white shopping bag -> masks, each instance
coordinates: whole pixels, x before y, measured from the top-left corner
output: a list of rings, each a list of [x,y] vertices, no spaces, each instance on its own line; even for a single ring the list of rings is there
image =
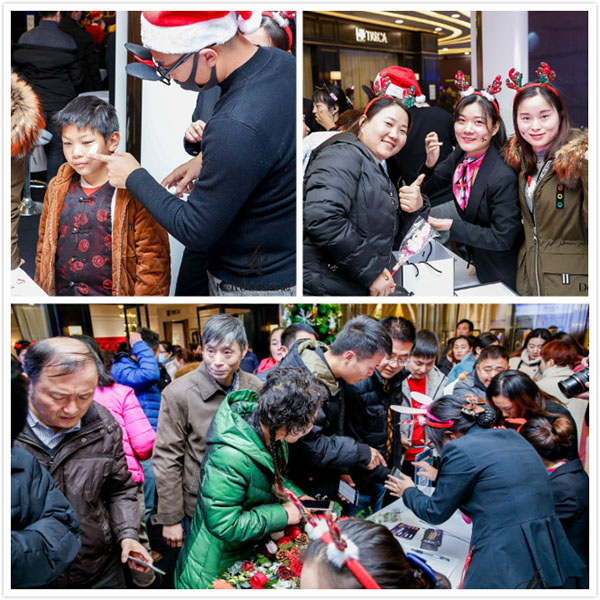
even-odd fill
[[[410,258],[401,266],[395,276],[396,283],[404,288],[411,294],[426,296],[454,296],[454,265],[455,259],[452,253],[435,240],[431,240],[421,251]]]

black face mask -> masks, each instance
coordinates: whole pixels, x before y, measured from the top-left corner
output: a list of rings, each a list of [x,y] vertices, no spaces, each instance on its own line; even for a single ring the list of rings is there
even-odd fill
[[[216,72],[216,66],[211,68],[211,74],[208,82],[200,86],[195,81],[199,52],[197,52],[194,56],[192,68],[189,76],[187,80],[183,82],[176,81],[177,84],[183,89],[187,91],[203,92],[215,86],[219,85]]]

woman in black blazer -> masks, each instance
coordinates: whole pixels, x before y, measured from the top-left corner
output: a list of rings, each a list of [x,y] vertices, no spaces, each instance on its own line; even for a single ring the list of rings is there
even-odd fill
[[[461,588],[509,589],[579,587],[587,583],[587,568],[570,545],[555,512],[549,480],[543,464],[533,448],[514,430],[488,428],[495,417],[480,405],[467,404],[451,396],[445,396],[430,404],[424,417],[425,434],[440,454],[440,466],[433,494],[429,496],[418,489],[410,478],[403,474],[397,478],[390,475],[385,485],[392,495],[402,497],[405,505],[422,520],[433,525],[443,524],[458,508],[471,519],[473,524],[469,553],[463,569]]]
[[[518,195],[518,181],[514,171],[505,164],[500,152],[506,141],[506,134],[496,100],[487,92],[474,91],[460,99],[454,114],[455,130],[458,146],[447,158],[438,164],[440,144],[436,132],[429,133],[425,139],[427,159],[422,171],[426,176],[422,186],[423,192],[430,195],[447,189],[452,192],[459,219],[444,219],[429,217],[429,222],[437,231],[450,231],[450,240],[465,246],[469,261],[475,265],[478,278],[481,283],[502,282],[514,290],[516,285],[517,255],[523,240],[523,231]]]
[[[565,447],[575,436],[575,429],[567,418],[559,417],[553,423],[542,417],[529,420],[521,429],[521,433],[538,453],[548,471],[556,513],[573,548],[589,567],[589,478],[580,459],[571,460],[566,458]]]

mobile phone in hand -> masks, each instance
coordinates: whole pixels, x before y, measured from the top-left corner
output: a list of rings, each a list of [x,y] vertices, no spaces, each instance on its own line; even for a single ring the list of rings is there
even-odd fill
[[[133,562],[148,568],[160,574],[161,575],[166,575],[166,572],[158,568],[153,565],[135,557],[128,555],[127,559]]]
[[[351,504],[356,505],[358,504],[359,494],[357,490],[345,482],[340,480],[338,491],[338,493],[348,500]]]

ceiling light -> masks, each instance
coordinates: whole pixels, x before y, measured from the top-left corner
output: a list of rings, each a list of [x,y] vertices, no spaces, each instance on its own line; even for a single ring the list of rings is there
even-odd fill
[[[442,48],[442,51],[448,51],[448,49],[449,48],[446,47]]]
[[[456,13],[454,13],[450,16],[453,18],[460,18],[460,14]]]
[[[401,24],[405,21],[401,19],[396,19],[395,22],[397,24]]]
[[[468,55],[471,53],[468,51],[467,51],[463,54]]]
[[[436,26],[435,31],[442,31],[442,28],[441,27],[437,27]]]

